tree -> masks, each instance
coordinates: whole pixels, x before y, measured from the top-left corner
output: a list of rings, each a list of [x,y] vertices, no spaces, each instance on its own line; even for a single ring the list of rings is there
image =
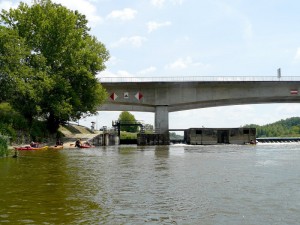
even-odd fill
[[[44,118],[48,121],[48,128],[54,132],[58,127],[59,123],[72,119],[78,119],[84,114],[95,114],[99,105],[106,99],[106,93],[96,77],[97,73],[105,69],[104,63],[108,60],[109,54],[104,45],[88,33],[90,30],[87,25],[87,21],[85,16],[76,11],[72,11],[59,4],[52,3],[51,0],[35,0],[33,5],[30,7],[26,4],[21,2],[17,9],[3,10],[1,14],[1,32],[11,33],[19,43],[20,53],[11,51],[12,57],[18,56],[11,65],[17,64],[16,68],[10,68],[5,79],[18,83],[10,101],[13,106],[30,120],[35,117]]]
[[[259,137],[299,137],[300,135],[300,118],[298,117],[293,117],[285,120],[281,120],[274,123],[261,126],[253,124],[246,125],[243,127],[252,127],[256,128],[256,136]]]
[[[121,112],[118,119],[121,125],[121,128],[120,126],[121,131],[133,132],[137,132],[138,126],[134,126],[126,125],[127,124],[138,124],[134,116],[134,115],[127,111],[122,111],[124,112]]]

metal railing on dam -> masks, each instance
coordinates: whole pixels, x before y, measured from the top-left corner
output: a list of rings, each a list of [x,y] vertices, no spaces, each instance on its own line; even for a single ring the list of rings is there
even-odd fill
[[[166,77],[102,77],[98,79],[102,83],[106,83],[129,82],[195,82],[249,82],[270,82],[275,81],[273,82],[288,81],[300,81],[300,76],[285,76],[278,78],[280,77],[272,76],[188,76],[174,77],[170,77],[164,76]]]

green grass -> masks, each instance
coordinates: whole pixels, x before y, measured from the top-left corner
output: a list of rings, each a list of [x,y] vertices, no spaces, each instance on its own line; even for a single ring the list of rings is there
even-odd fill
[[[121,131],[120,137],[121,136],[120,138],[123,139],[137,139],[137,133],[132,133],[124,131]]]

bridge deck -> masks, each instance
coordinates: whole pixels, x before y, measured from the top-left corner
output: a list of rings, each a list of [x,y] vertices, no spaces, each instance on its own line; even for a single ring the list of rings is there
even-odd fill
[[[280,77],[280,78],[276,76],[182,76],[180,77],[101,77],[100,80],[101,83],[105,83],[126,82],[180,82],[200,81],[207,82],[221,82],[234,81],[238,82],[261,81],[259,82],[266,81],[300,81],[300,76],[292,76]]]

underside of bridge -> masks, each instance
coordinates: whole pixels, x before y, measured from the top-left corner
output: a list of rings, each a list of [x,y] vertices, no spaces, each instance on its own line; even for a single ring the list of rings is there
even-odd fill
[[[155,113],[155,128],[159,133],[164,134],[168,133],[169,127],[169,118],[168,113],[173,112],[201,108],[221,106],[251,104],[274,103],[300,103],[300,95],[297,94],[300,87],[300,81],[264,81],[236,82],[230,81],[228,82],[145,82],[137,83],[131,82],[109,83],[102,84],[107,91],[109,95],[107,102],[98,109],[102,111],[130,111],[151,112]]]

